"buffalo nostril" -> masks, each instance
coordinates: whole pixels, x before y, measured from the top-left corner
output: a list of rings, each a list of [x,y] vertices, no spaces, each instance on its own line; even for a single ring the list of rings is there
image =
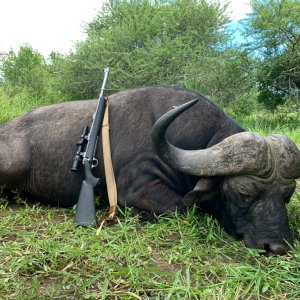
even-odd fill
[[[272,254],[281,255],[285,255],[288,251],[288,246],[280,243],[271,243],[267,245],[264,246],[265,250],[271,252]]]

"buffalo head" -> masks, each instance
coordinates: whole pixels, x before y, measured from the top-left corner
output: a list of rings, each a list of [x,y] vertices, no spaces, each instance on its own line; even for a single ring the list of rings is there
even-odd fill
[[[206,200],[215,201],[212,205],[217,206],[219,221],[226,231],[237,238],[243,238],[246,246],[252,248],[259,248],[275,254],[283,254],[287,252],[288,248],[287,244],[291,244],[292,240],[285,205],[289,200],[295,189],[295,179],[300,177],[300,151],[290,139],[283,135],[274,135],[264,138],[254,133],[246,132],[237,133],[206,149],[194,150],[185,150],[177,148],[166,140],[165,133],[169,125],[182,113],[198,101],[193,100],[170,111],[164,115],[157,121],[152,130],[152,138],[155,150],[159,157],[171,167],[189,175],[200,176],[194,190],[215,191],[211,193],[214,197],[202,197]],[[191,201],[188,194],[185,200],[188,205],[196,201],[201,207],[202,198]]]

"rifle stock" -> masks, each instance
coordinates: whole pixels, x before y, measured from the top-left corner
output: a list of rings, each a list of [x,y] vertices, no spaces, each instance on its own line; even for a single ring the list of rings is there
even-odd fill
[[[96,211],[94,197],[95,199],[94,191],[94,187],[99,183],[99,178],[93,176],[91,171],[91,167],[87,161],[84,165],[85,167],[85,173],[86,177],[82,183],[78,201],[77,203],[76,212],[74,219],[74,223],[75,223],[81,226],[89,226],[96,227]]]

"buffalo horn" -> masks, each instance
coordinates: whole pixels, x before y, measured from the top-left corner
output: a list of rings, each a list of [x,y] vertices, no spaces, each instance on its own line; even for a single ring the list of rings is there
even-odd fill
[[[277,134],[266,137],[266,139],[270,146],[272,150],[273,154],[276,158],[276,163],[278,171],[283,178],[292,179],[300,177],[300,149],[296,146],[294,142],[285,135],[280,134]]]
[[[235,134],[226,138],[219,143],[207,149],[195,150],[184,150],[176,147],[168,142],[165,136],[166,131],[170,124],[182,113],[189,108],[197,103],[199,99],[195,99],[188,102],[171,110],[165,114],[154,124],[151,135],[154,147],[157,154],[161,159],[171,167],[180,171],[186,174],[198,176],[217,176],[239,174],[254,175],[265,175],[271,168],[271,156],[268,144],[265,139],[256,134],[248,132],[243,132]]]

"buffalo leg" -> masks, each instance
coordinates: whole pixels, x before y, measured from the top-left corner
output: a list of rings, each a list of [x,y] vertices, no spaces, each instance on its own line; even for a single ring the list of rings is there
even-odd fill
[[[158,184],[155,180],[135,191],[124,194],[121,192],[118,197],[119,204],[125,206],[134,207],[143,212],[143,217],[151,219],[153,215],[158,214],[156,215],[162,214],[169,213],[177,211],[181,213],[185,211],[186,208],[182,201],[182,196],[178,195],[174,190],[163,183],[158,181]],[[165,200],[168,199],[168,201]]]
[[[9,188],[13,188],[24,181],[28,172],[30,164],[30,154],[29,145],[25,143],[25,139],[21,138],[11,138],[6,135],[0,135],[0,186],[5,184]]]

